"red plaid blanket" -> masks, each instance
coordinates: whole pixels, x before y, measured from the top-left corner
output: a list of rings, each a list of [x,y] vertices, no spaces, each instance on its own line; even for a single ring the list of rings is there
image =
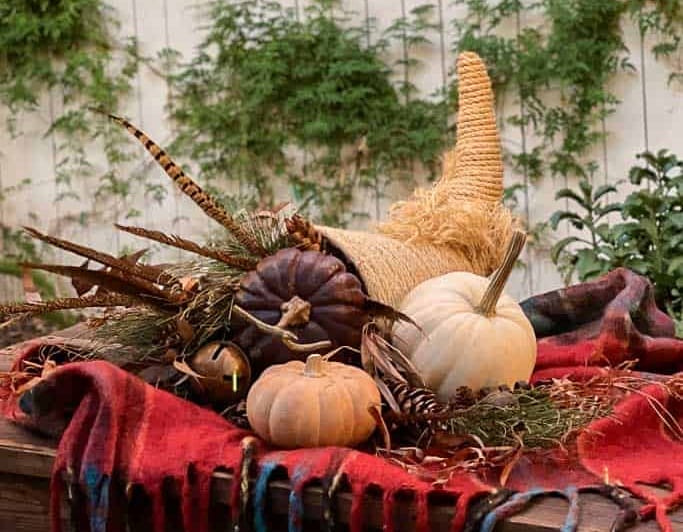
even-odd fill
[[[97,532],[119,529],[117,505],[122,503],[110,494],[113,481],[142,486],[152,501],[154,531],[164,531],[164,483],[171,479],[178,486],[186,531],[207,532],[211,473],[218,468],[230,470],[239,476],[253,454],[258,483],[249,497],[250,519],[256,530],[267,530],[266,485],[275,471],[286,471],[292,486],[289,513],[289,530],[300,530],[303,515],[302,490],[311,482],[320,482],[329,496],[344,477],[352,492],[351,531],[362,530],[361,499],[369,487],[382,489],[386,530],[391,531],[396,494],[407,490],[415,494],[418,530],[428,530],[427,502],[433,493],[452,494],[457,509],[452,530],[492,530],[498,520],[518,510],[535,497],[550,493],[565,496],[571,504],[564,530],[576,529],[580,490],[596,490],[620,502],[619,489],[625,489],[645,501],[637,516],[626,505],[614,528],[619,529],[634,519],[655,517],[664,530],[672,530],[666,513],[683,500],[683,445],[676,425],[683,420],[683,405],[653,380],[653,384],[621,401],[611,417],[596,421],[570,449],[523,456],[515,465],[504,490],[497,485],[498,479],[462,472],[453,474],[446,484],[436,486],[374,456],[344,447],[285,451],[273,450],[213,413],[146,385],[137,378],[105,362],[73,363],[58,369],[19,401],[7,400],[3,409],[13,420],[61,435],[52,486],[53,530],[60,531],[59,510],[64,476],[70,477],[84,489],[87,503],[78,514],[82,526]],[[673,322],[655,306],[649,282],[626,270],[617,270],[597,281],[538,296],[522,303],[538,334],[539,356],[535,379],[570,377],[580,380],[635,357],[641,370],[673,373],[683,365],[683,342],[673,338]],[[234,482],[232,517],[236,524],[245,518],[239,482]],[[640,483],[667,484],[672,492],[660,499],[643,489]],[[37,350],[41,342],[28,343],[16,364]]]

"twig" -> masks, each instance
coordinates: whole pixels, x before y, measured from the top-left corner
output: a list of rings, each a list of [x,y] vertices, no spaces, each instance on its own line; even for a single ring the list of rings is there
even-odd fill
[[[277,326],[268,324],[260,320],[239,306],[233,305],[232,310],[236,315],[251,323],[257,328],[263,332],[279,337],[285,346],[292,351],[302,353],[329,349],[333,344],[328,340],[305,344],[298,343],[298,337],[292,332]]]

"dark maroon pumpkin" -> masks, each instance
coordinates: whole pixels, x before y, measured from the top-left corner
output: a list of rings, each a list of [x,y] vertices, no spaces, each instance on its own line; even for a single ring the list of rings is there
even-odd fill
[[[362,326],[368,321],[368,315],[365,309],[367,298],[357,277],[347,271],[343,263],[334,257],[315,251],[303,251],[290,247],[260,261],[255,270],[244,276],[235,303],[259,319],[271,325],[278,324],[297,335],[299,343],[310,343],[330,339],[333,348],[344,345],[357,348],[360,344]],[[305,360],[309,353],[292,352],[277,338],[262,332],[252,325],[236,324],[236,334],[233,339],[249,356],[254,374],[258,374],[269,365],[282,363],[294,359]]]

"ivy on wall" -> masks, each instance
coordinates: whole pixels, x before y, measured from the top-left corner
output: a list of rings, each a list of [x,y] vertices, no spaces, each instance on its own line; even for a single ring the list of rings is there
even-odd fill
[[[200,166],[201,178],[209,182],[231,182],[237,187],[239,203],[273,203],[275,178],[285,179],[296,202],[303,210],[312,210],[323,223],[344,224],[354,216],[350,209],[360,190],[370,190],[378,204],[389,182],[412,180],[416,164],[433,174],[444,143],[446,107],[443,99],[426,100],[416,97],[407,73],[417,65],[405,54],[395,66],[400,82],[392,83],[392,71],[383,60],[383,55],[393,39],[407,37],[406,48],[423,43],[431,8],[421,7],[392,25],[381,38],[371,43],[367,25],[354,26],[334,0],[315,0],[300,17],[273,1],[215,1],[208,15],[211,24],[199,54],[174,77],[175,95],[172,110],[178,134],[175,146]]]
[[[643,0],[541,0],[535,1],[505,0],[494,2],[475,0],[457,0],[468,8],[466,16],[453,22],[456,34],[454,48],[476,50],[489,65],[495,87],[499,95],[512,90],[520,103],[519,112],[510,114],[508,121],[539,140],[534,145],[512,155],[512,162],[518,172],[533,181],[544,175],[588,177],[586,155],[593,146],[603,138],[602,120],[615,111],[619,102],[608,83],[619,70],[634,70],[623,36],[622,25],[629,16],[636,23],[642,35],[654,33],[657,37],[653,51],[657,57],[672,56],[679,48],[683,9],[680,2],[668,0],[647,1]],[[535,18],[543,22],[537,27],[525,25],[521,22]],[[671,73],[671,82],[681,76],[677,70]],[[506,26],[516,28],[511,36],[504,31]]]
[[[87,110],[91,107],[115,111],[131,91],[133,78],[137,75],[139,61],[135,39],[118,42],[114,35],[118,25],[113,12],[102,0],[4,0],[0,5],[0,101],[9,131],[14,135],[21,134],[16,117],[41,109],[41,97],[47,97],[50,126],[47,132],[54,140],[54,167],[58,191],[57,204],[68,198],[76,199],[86,204],[91,198],[80,197],[78,183],[86,178],[91,180],[90,194],[100,201],[100,211],[106,211],[113,203],[119,206],[130,196],[132,181],[122,170],[122,165],[131,158],[130,144],[122,132]],[[25,246],[18,234],[6,231],[3,243],[6,253],[25,255],[35,252]],[[106,155],[106,168],[102,173],[93,166],[89,150]],[[84,224],[92,210],[86,210],[75,219]],[[5,199],[12,191],[0,191],[0,200]],[[99,141],[97,149],[93,147],[92,141]]]
[[[324,223],[343,224],[368,213],[352,212],[359,195],[373,197],[378,218],[380,202],[391,183],[404,182],[410,189],[415,175],[437,173],[438,157],[451,137],[446,118],[452,106],[453,87],[426,98],[419,95],[412,81],[419,64],[417,52],[442,26],[435,23],[436,5],[427,2],[391,22],[385,32],[378,32],[372,20],[357,21],[334,0],[312,0],[300,14],[273,0],[217,0],[206,5],[207,36],[191,61],[167,73],[174,97],[168,109],[178,128],[173,150],[198,164],[202,181],[223,189],[232,184],[229,200],[235,206],[271,205],[277,197],[289,196]],[[636,23],[642,37],[652,36],[654,55],[670,60],[672,84],[683,78],[675,58],[680,49],[683,8],[680,0],[454,0],[465,7],[465,16],[444,25],[455,50],[476,50],[486,61],[499,98],[508,92],[520,106],[507,116],[511,126],[521,128],[524,137],[535,141],[510,155],[513,166],[526,181],[507,190],[509,202],[530,183],[547,175],[584,177],[590,181],[595,165],[585,159],[604,134],[604,119],[620,104],[608,83],[617,71],[634,69],[621,32],[625,23]],[[76,197],[80,180],[91,178],[97,199],[123,206],[133,193],[135,176],[125,169],[132,145],[121,131],[85,109],[90,106],[115,111],[129,94],[141,61],[135,41],[115,38],[117,23],[111,10],[100,0],[6,0],[0,4],[0,103],[8,110],[8,127],[15,128],[17,114],[38,108],[42,93],[49,89],[52,134],[55,139],[55,170],[61,199]],[[93,138],[104,148],[108,166],[103,173],[95,169],[87,154]],[[15,239],[17,253],[33,253],[12,232],[4,231],[4,241]],[[161,57],[168,68],[178,56],[166,49]],[[0,189],[0,201],[13,191]],[[119,216],[135,216],[135,212],[114,212]]]

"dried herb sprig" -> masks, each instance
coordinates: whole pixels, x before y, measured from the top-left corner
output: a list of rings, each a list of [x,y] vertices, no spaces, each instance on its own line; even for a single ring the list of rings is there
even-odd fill
[[[171,313],[166,313],[150,308],[140,308],[133,310],[126,310],[108,315],[105,319],[92,321],[91,335],[93,342],[92,348],[87,355],[87,359],[104,359],[121,366],[131,363],[158,363],[166,350],[165,337],[170,335],[173,329],[174,317]]]
[[[552,399],[550,391],[545,385],[527,390],[518,389],[512,392],[498,392],[507,394],[502,400],[495,401],[496,392],[480,400],[469,408],[453,411],[443,425],[448,433],[463,436],[477,436],[485,445],[494,447],[505,446],[515,447],[521,445],[526,448],[544,448],[565,444],[569,438],[594,420],[609,415],[613,406],[613,400],[602,397],[579,397],[562,405]]]

